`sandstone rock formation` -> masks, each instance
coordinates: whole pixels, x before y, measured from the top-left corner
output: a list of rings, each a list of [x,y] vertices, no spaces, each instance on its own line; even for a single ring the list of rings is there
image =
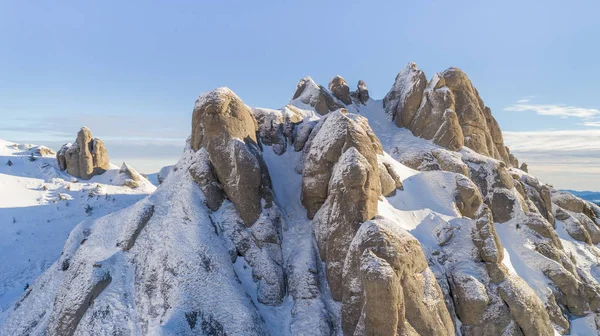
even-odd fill
[[[345,110],[339,110],[322,119],[320,123],[313,131],[315,135],[311,142],[311,146],[305,147],[306,157],[304,161],[302,184],[302,203],[307,210],[307,216],[312,219],[328,196],[329,182],[333,173],[333,168],[343,153],[350,148],[354,147],[368,163],[374,174],[378,174],[377,154],[382,154],[381,145],[377,138],[373,139],[368,134],[373,132],[366,122],[360,122],[365,119],[361,116],[348,114]],[[370,200],[370,208],[376,208],[376,200],[379,193],[380,193],[378,179],[373,178],[369,183],[363,186],[364,192],[368,194],[367,198]]]
[[[143,178],[136,170],[125,162],[124,161],[119,171],[120,174],[124,174],[125,178],[122,184],[131,188],[135,188],[139,187],[140,183],[140,182]]]
[[[94,176],[101,174],[108,170],[110,165],[108,155],[103,142],[97,138],[93,138],[90,128],[82,127],[78,133],[75,143],[70,143],[63,145],[57,153],[57,157],[58,165],[61,170],[66,170],[68,174],[72,175],[81,179],[88,180]]]
[[[417,69],[416,63],[409,63],[397,76],[393,86],[384,99],[384,108],[389,117],[395,121],[398,127],[405,127],[409,129],[417,136],[430,140],[439,145],[454,150],[458,150],[465,146],[481,154],[495,158],[514,165],[505,146],[500,128],[489,108],[485,106],[477,91],[465,73],[457,68],[450,68],[440,74],[435,74],[428,84],[424,72]]]
[[[366,86],[351,93],[342,77],[336,76],[327,90],[307,77],[300,82],[292,103],[280,109],[249,108],[230,89],[222,88],[200,95],[194,107],[191,136],[184,153],[156,193],[124,211],[80,224],[70,235],[58,262],[27,290],[0,329],[1,334],[96,334],[159,334],[260,335],[286,333],[293,335],[462,335],[469,336],[577,334],[583,322],[591,329],[600,318],[600,284],[596,278],[600,238],[600,207],[543,183],[525,170],[504,145],[500,128],[466,75],[453,67],[429,80],[412,63],[399,76],[384,101],[385,111],[367,97]],[[408,128],[391,133],[377,116],[371,125],[368,120],[374,113],[387,114],[398,125]],[[133,185],[142,178],[125,162],[118,176]]]
[[[329,89],[335,97],[341,101],[345,104],[348,105],[352,104],[352,100],[350,94],[350,89],[343,77],[336,75],[330,82],[328,86]]]
[[[356,95],[361,104],[365,104],[369,99],[370,98],[368,89],[366,84],[363,80],[359,80],[357,86]]]
[[[190,148],[195,151],[194,161],[188,169],[191,177],[197,182],[204,194],[207,207],[214,211],[227,205],[223,203],[226,198],[232,202],[234,209],[224,210],[231,214],[226,218],[240,217],[242,221],[223,220],[219,225],[239,254],[243,256],[253,269],[253,277],[259,281],[258,292],[258,300],[262,303],[269,305],[279,304],[283,298],[285,288],[283,276],[281,248],[281,213],[274,203],[269,172],[262,156],[257,137],[258,126],[251,111],[236,94],[227,88],[220,88],[201,95],[195,103],[192,119],[192,134],[190,140]],[[271,133],[265,130],[265,140]]]
[[[395,82],[392,88],[386,95],[383,101],[383,106],[387,115],[390,119],[395,120],[397,127],[409,127],[412,123],[415,114],[421,103],[423,93],[427,84],[427,80],[423,71],[418,70],[416,63],[409,63],[396,77]]]
[[[336,98],[323,87],[314,82],[311,77],[306,77],[298,82],[296,90],[292,98],[292,101],[297,100],[314,108],[318,114],[323,115],[344,107],[344,104]]]

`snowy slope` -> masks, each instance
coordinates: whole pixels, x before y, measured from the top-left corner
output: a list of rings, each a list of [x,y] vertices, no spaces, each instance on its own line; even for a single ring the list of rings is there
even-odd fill
[[[41,156],[37,155],[31,156],[31,145],[18,145],[0,139],[0,325],[5,318],[9,308],[32,282],[56,261],[70,231],[81,221],[95,219],[135,203],[156,189],[147,181],[143,181],[139,188],[133,189],[119,185],[122,180],[118,167],[114,166],[103,175],[97,176],[88,181],[79,181],[59,170],[54,155]]]
[[[4,310],[0,317],[0,334],[44,335],[48,326],[77,335],[108,335],[112,334],[161,335],[223,334],[232,335],[307,335],[316,334],[341,335],[342,304],[333,299],[315,239],[313,224],[301,202],[302,176],[297,169],[302,163],[304,153],[294,151],[294,142],[285,142],[285,152],[280,147],[262,145],[262,156],[270,174],[275,205],[262,213],[260,223],[279,211],[280,236],[269,238],[280,243],[282,259],[274,262],[284,270],[287,289],[280,304],[265,304],[259,298],[264,276],[276,273],[264,259],[265,251],[278,248],[253,238],[271,235],[265,227],[244,227],[234,205],[226,199],[216,211],[209,210],[206,197],[190,172],[196,166],[210,166],[202,149],[195,152],[188,146],[179,163],[160,172],[166,178],[155,192],[149,182],[134,190],[119,186],[121,177],[116,167],[88,182],[72,182],[72,178],[57,170],[54,157],[41,158],[30,163],[28,151],[12,147],[10,143],[2,142],[0,149],[0,217],[3,235],[0,239],[0,303]],[[455,166],[485,171],[491,189],[499,161],[476,153],[467,148],[452,152],[415,136],[407,129],[397,128],[384,112],[381,101],[369,99],[365,105],[349,105],[348,110],[366,117],[384,149],[383,157],[401,176],[403,188],[391,196],[378,198],[378,216],[399,233],[407,231],[419,241],[430,269],[440,284],[458,335],[463,324],[455,311],[448,278],[463,279],[468,284],[465,296],[488,298],[492,313],[482,317],[487,321],[509,317],[507,299],[496,293],[519,285],[546,306],[553,292],[547,270],[562,270],[561,264],[537,252],[538,244],[547,243],[546,239],[525,226],[532,213],[540,217],[531,201],[526,202],[515,186],[503,190],[518,202],[508,221],[492,223],[502,244],[500,262],[507,270],[506,280],[491,281],[473,236],[479,235],[478,218],[463,216],[457,205],[457,188],[462,183],[473,183],[464,175],[438,168],[415,170],[401,163],[419,159],[433,151]],[[567,222],[557,220],[553,231],[576,267],[577,276],[589,283],[600,283],[599,246],[575,240],[567,231]],[[595,313],[586,311],[583,318],[568,314],[571,335],[592,335],[596,333]],[[509,181],[538,180],[517,168],[509,168]],[[322,118],[303,102],[293,102],[299,108],[312,111],[303,115],[306,121]],[[512,319],[505,333],[519,335],[526,321],[520,327]],[[280,110],[259,109],[261,113],[277,118]],[[274,120],[269,118],[265,132],[272,130]],[[554,332],[566,332],[553,323]],[[10,158],[13,166],[3,165]],[[31,285],[23,294],[25,284]]]

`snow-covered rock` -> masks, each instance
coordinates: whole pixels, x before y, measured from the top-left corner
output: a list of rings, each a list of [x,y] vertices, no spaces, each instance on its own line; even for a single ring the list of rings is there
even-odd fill
[[[504,145],[499,126],[466,75],[454,67],[436,76],[427,84],[416,66],[410,64],[400,76],[383,102],[351,93],[352,102],[341,102],[347,90],[332,84],[329,91],[307,77],[300,82],[291,104],[279,109],[249,108],[230,89],[222,88],[201,95],[194,106],[191,137],[179,162],[168,170],[168,176],[155,192],[125,209],[81,222],[70,234],[59,257],[55,250],[52,264],[35,282],[31,282],[17,303],[9,300],[0,318],[0,334],[59,335],[157,334],[164,335],[515,335],[598,334],[600,317],[600,288],[598,266],[600,235],[600,207],[545,184],[522,168]],[[132,193],[146,187],[123,188],[121,179],[134,180],[134,169],[126,165],[91,179],[111,178],[116,185],[101,185],[88,189],[91,200],[113,187]],[[77,198],[62,190],[57,199],[75,203]],[[25,160],[1,167],[9,172]],[[11,196],[1,201],[13,208]],[[401,120],[402,129],[389,119]]]
[[[143,182],[136,190],[121,186],[119,168],[111,165],[106,172],[87,181],[80,181],[60,170],[55,157],[49,149],[46,156],[30,155],[47,146],[17,145],[0,139],[0,209],[0,330],[4,320],[13,311],[16,300],[31,287],[36,278],[54,264],[61,254],[61,250],[70,231],[80,222],[88,222],[131,205],[156,190],[149,182]],[[2,335],[15,334],[0,331]]]

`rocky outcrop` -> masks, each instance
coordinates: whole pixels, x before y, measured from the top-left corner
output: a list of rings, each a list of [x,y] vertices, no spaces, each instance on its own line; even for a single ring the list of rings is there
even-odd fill
[[[258,301],[267,305],[276,305],[282,302],[285,291],[281,245],[281,229],[282,215],[274,202],[270,176],[262,156],[257,137],[258,127],[251,111],[232,91],[226,88],[220,88],[211,92],[202,94],[196,102],[193,113],[190,146],[195,152],[193,163],[188,167],[188,172],[203,192],[205,204],[213,211],[220,210],[228,214],[218,225],[235,249],[235,253],[244,257],[252,269],[252,277],[258,281]],[[267,128],[263,133],[266,140],[271,134]],[[225,198],[232,202],[224,205]]]
[[[395,122],[398,127],[409,127],[411,125],[415,115],[421,103],[423,93],[427,84],[427,80],[423,71],[418,69],[416,63],[409,63],[396,77],[393,87],[385,96],[383,102],[383,106],[388,117]]]
[[[350,89],[343,77],[336,75],[330,82],[328,86],[329,90],[334,96],[345,104],[348,105],[352,104],[352,100],[350,94]]]
[[[454,111],[455,105],[453,93],[446,88],[444,78],[436,74],[427,86],[423,94],[422,102],[412,121],[407,127],[417,136],[430,140],[439,145],[453,150],[457,150],[463,147],[464,142],[464,138],[457,115]]]
[[[399,228],[397,224],[383,218],[376,218],[363,224],[352,241],[344,267],[342,318],[342,329],[346,335],[454,335],[454,328],[452,320],[444,303],[443,295],[434,275],[429,268],[418,241],[407,232]]]
[[[471,218],[475,218],[475,214],[479,209],[482,203],[482,197],[480,192],[475,184],[471,182],[468,178],[461,176],[456,176],[456,193],[455,197],[456,205],[459,211],[463,216]]]
[[[528,173],[528,166],[527,164],[523,162],[521,165],[520,169],[525,172]]]
[[[78,133],[75,143],[70,143],[63,145],[57,153],[57,157],[58,165],[61,170],[66,170],[68,174],[86,180],[88,180],[94,176],[104,173],[110,166],[108,155],[103,142],[97,138],[93,138],[90,128],[82,127]]]
[[[281,155],[287,150],[288,144],[294,144],[296,132],[296,128],[308,115],[306,111],[298,109],[292,105],[288,105],[279,110],[275,110],[262,108],[253,108],[252,112],[258,124],[258,131],[260,139],[263,145],[271,146],[274,153]]]
[[[136,170],[125,162],[124,161],[119,171],[119,173],[124,175],[125,177],[122,184],[131,188],[136,188],[140,186],[140,183],[142,179],[144,179]]]
[[[316,134],[311,141],[311,145],[305,148],[306,156],[302,176],[302,203],[307,210],[307,216],[312,219],[328,196],[329,182],[333,172],[333,168],[343,153],[350,148],[353,147],[366,159],[374,173],[378,174],[377,154],[382,154],[381,145],[378,139],[371,136],[372,132],[364,117],[349,114],[344,110],[339,110],[322,119],[312,132]],[[376,199],[380,193],[378,179],[371,179],[368,185],[363,186],[371,203],[370,208],[376,208]]]
[[[465,146],[470,148],[478,153],[501,160],[509,164],[513,163],[505,146],[500,128],[489,108],[485,106],[478,93],[465,73],[457,68],[450,68],[440,74],[435,74],[428,84],[424,73],[418,69],[415,63],[409,63],[397,76],[393,86],[384,99],[384,108],[389,117],[395,121],[398,127],[405,127],[409,129],[417,136],[430,140],[439,145],[454,150],[458,150]]]
[[[311,77],[306,77],[298,82],[296,90],[292,98],[292,101],[298,101],[314,108],[317,113],[321,115],[325,115],[330,112],[346,106],[336,98],[328,91],[323,87],[314,82]]]
[[[359,80],[357,86],[356,95],[360,103],[365,104],[369,99],[370,98],[368,89],[366,84],[363,80]]]
[[[192,123],[191,148],[196,151],[204,147],[208,154],[211,165],[227,196],[235,206],[247,226],[251,226],[261,214],[261,200],[264,199],[270,204],[272,196],[270,194],[270,178],[259,151],[256,135],[257,124],[249,108],[230,90],[226,88],[220,88],[214,91],[201,95],[196,102],[194,109]]]

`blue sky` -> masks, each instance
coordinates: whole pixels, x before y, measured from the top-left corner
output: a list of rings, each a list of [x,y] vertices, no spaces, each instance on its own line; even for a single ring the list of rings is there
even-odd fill
[[[0,138],[16,141],[41,142],[55,145],[72,139],[80,126],[86,124],[110,145],[112,158],[132,160],[143,171],[152,171],[176,159],[188,134],[193,102],[200,93],[221,86],[230,86],[248,105],[278,108],[288,102],[299,79],[308,75],[324,85],[338,73],[354,87],[359,79],[365,80],[373,97],[380,98],[389,90],[397,73],[410,61],[415,61],[428,77],[451,66],[460,67],[468,74],[506,133],[507,142],[529,161],[531,170],[561,187],[583,188],[599,170],[600,143],[577,153],[587,171],[574,174],[556,166],[554,153],[559,147],[568,155],[579,149],[575,144],[565,148],[561,138],[585,140],[600,138],[600,43],[599,3],[595,1],[506,1],[502,2],[458,1],[366,1],[362,2],[320,1],[101,1],[0,1]],[[135,156],[125,144],[135,146]]]

